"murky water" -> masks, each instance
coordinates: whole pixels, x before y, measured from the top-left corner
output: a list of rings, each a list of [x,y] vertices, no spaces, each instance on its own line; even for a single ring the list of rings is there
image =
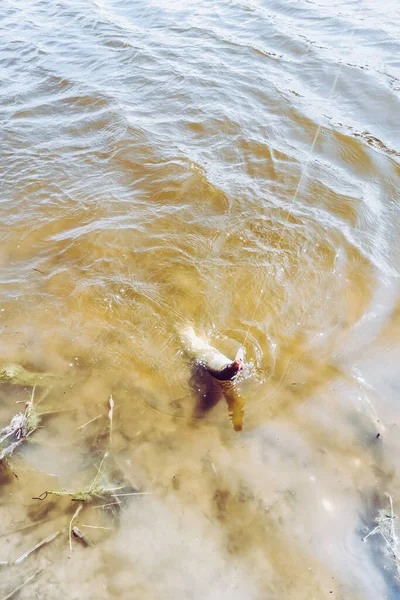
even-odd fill
[[[2,470],[0,561],[12,561],[53,533],[62,532],[17,565],[4,566],[0,572],[2,598],[27,581],[18,598],[83,598],[301,600],[336,598],[344,600],[400,598],[392,561],[382,552],[380,535],[361,541],[390,496],[400,513],[399,372],[400,297],[399,290],[399,163],[400,65],[399,6],[396,1],[316,2],[193,0],[188,2],[101,0],[1,0],[0,75],[1,137],[0,364],[18,364],[31,371],[71,377],[70,383],[37,385],[33,401],[39,412],[50,412]],[[203,406],[210,382],[197,380],[182,353],[178,330],[189,322],[229,355],[244,342],[248,366],[237,387],[246,402],[243,433],[234,432],[225,400]],[[62,495],[33,500],[46,490],[87,490],[107,452],[98,480],[103,488],[122,487],[121,496],[106,495],[85,504],[74,522],[93,545],[86,547],[74,538],[69,549],[68,525],[79,504]],[[0,427],[5,427],[31,396],[32,386],[1,384]],[[110,440],[109,395],[115,402]]]

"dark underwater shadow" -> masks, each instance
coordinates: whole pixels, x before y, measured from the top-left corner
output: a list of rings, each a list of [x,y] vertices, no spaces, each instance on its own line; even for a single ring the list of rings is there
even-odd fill
[[[223,395],[221,387],[207,371],[203,365],[199,364],[195,364],[192,368],[192,373],[189,382],[189,384],[196,398],[196,403],[193,410],[193,418],[204,418],[221,399],[222,399]]]
[[[197,400],[193,411],[192,418],[199,419],[206,417],[216,404],[224,397],[227,404],[230,417],[235,431],[242,431],[243,426],[245,402],[232,381],[218,381],[211,376],[203,365],[197,364],[192,367],[192,374],[189,383],[192,390]]]

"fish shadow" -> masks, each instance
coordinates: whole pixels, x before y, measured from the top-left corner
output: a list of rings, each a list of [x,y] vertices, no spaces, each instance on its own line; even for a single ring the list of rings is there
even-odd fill
[[[218,381],[213,378],[204,366],[200,364],[193,365],[192,374],[189,383],[193,393],[197,400],[193,411],[192,418],[197,419],[205,418],[208,414],[223,397],[227,404],[230,417],[233,427],[235,431],[242,431],[243,426],[245,401],[236,388],[234,384],[231,380],[225,381]]]
[[[196,399],[196,403],[193,410],[193,418],[204,418],[223,397],[223,393],[221,387],[209,373],[203,365],[199,363],[192,366],[192,373],[189,382],[191,388]]]

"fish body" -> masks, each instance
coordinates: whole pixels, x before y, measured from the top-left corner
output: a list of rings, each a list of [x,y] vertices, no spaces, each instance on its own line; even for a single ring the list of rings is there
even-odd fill
[[[235,431],[239,432],[243,430],[244,411],[245,401],[238,391],[236,384],[235,377],[244,367],[244,348],[240,347],[234,360],[228,358],[196,333],[192,327],[188,326],[180,331],[181,340],[187,357],[203,367],[216,381],[227,403],[233,426]]]
[[[227,381],[232,379],[243,369],[244,363],[244,349],[240,348],[234,360],[231,360],[214,347],[210,345],[207,341],[197,335],[192,327],[190,326],[183,329],[181,333],[181,337],[185,348],[186,354],[192,359],[203,365],[206,370],[216,379],[220,381]]]

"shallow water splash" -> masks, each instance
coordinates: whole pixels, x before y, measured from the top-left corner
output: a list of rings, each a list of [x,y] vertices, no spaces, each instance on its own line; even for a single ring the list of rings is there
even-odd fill
[[[375,535],[362,542],[389,493],[400,513],[398,374],[400,321],[399,270],[399,10],[396,2],[247,2],[217,0],[188,2],[101,0],[93,1],[3,0],[0,7],[0,100],[1,126],[0,367],[15,364],[42,375],[33,397],[42,421],[2,470],[0,561],[12,561],[53,533],[62,532],[19,564],[2,567],[0,589],[4,597],[37,572],[18,597],[155,598],[307,600],[333,597],[345,600],[397,598],[400,593],[391,561]],[[247,367],[237,389],[246,404],[243,433],[234,432],[224,400],[218,401],[208,380],[197,376],[183,355],[177,330],[188,322],[206,334],[211,343],[230,356],[245,341]],[[86,547],[73,537],[71,559],[67,526],[77,507],[67,495],[32,500],[46,490],[87,491],[105,455],[100,484],[130,496],[94,497],[80,512],[75,523],[93,545]],[[0,427],[5,427],[31,397],[32,381],[16,384],[1,382]],[[111,438],[109,396],[114,400]]]

